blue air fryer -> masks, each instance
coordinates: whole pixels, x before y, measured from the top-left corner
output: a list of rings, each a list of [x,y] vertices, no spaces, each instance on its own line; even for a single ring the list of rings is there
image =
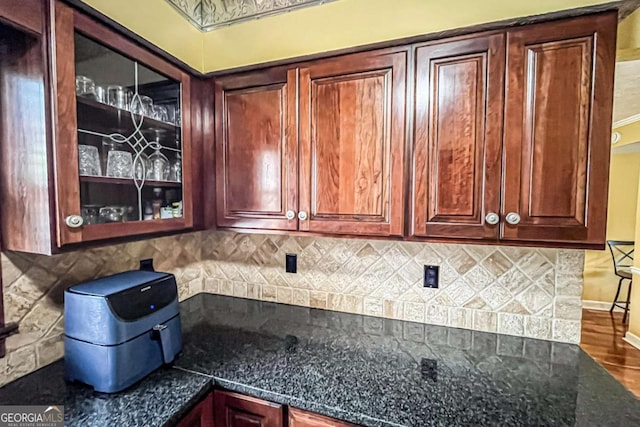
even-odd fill
[[[74,286],[64,292],[65,330],[65,380],[78,381],[92,386],[96,391],[110,393],[120,391],[137,382],[164,364],[170,364],[182,348],[181,326],[175,277],[171,274],[142,270],[124,272]]]

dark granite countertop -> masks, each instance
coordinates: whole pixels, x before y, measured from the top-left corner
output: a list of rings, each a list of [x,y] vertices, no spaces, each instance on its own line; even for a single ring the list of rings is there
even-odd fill
[[[153,426],[174,425],[200,400],[212,389],[211,379],[205,376],[188,373],[172,368],[161,368],[127,390],[112,394],[94,392],[92,388],[79,384],[68,384],[63,380],[64,361],[60,360],[37,371],[0,388],[0,405],[64,405],[65,426],[99,427],[110,426]]]
[[[205,294],[200,294],[182,303],[184,353],[177,363],[179,367],[212,375],[218,386],[275,402],[286,404],[366,426],[463,426],[470,425],[531,426],[603,426],[640,425],[640,401],[577,346],[573,345],[306,308]]]
[[[0,389],[0,404],[65,404],[66,425],[96,426],[107,425],[149,426],[173,424],[215,386],[368,426],[451,426],[480,425],[521,426],[603,426],[640,425],[640,402],[635,397],[576,345],[572,345],[306,308],[207,294],[199,294],[181,303],[184,349],[174,368],[161,369],[126,391],[111,395],[96,393],[86,386],[64,383],[61,360]]]

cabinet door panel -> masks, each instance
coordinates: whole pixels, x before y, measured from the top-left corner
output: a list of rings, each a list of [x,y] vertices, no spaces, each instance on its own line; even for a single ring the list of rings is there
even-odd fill
[[[293,408],[289,408],[288,427],[355,427],[355,425],[327,417]]]
[[[57,216],[57,243],[60,247],[69,244],[154,233],[190,229],[193,225],[193,209],[191,163],[191,127],[179,123],[191,124],[191,76],[129,40],[61,2],[51,2],[51,71],[54,181]],[[120,99],[110,104],[94,93],[90,82],[109,82],[112,89],[119,86]],[[141,99],[146,96],[164,110],[164,115],[155,118],[139,115]],[[76,94],[76,77],[85,77],[87,85],[83,94]],[[156,174],[152,174],[152,158],[156,158]],[[137,79],[138,71],[150,80]],[[175,113],[170,123],[169,108]]]
[[[216,83],[216,128],[217,222],[218,226],[292,230],[297,229],[297,221],[286,219],[286,210],[296,210],[297,168],[296,113],[288,110],[295,107],[296,71],[274,75],[264,74],[223,79]]]
[[[178,427],[214,427],[213,412],[213,392],[194,408],[178,423]]]
[[[283,409],[281,405],[275,404],[251,397],[229,392],[214,391],[214,409],[215,423],[216,427],[283,427]]]
[[[322,61],[300,70],[300,179],[300,211],[308,212],[308,219],[300,221],[300,230],[323,232],[389,235],[401,235],[403,231],[403,169],[406,63],[406,52],[384,53],[375,52]]]
[[[518,225],[504,224],[502,234],[503,239],[535,240],[603,244],[606,224],[606,209],[612,102],[613,69],[616,20],[615,15],[607,14],[573,20],[569,22],[540,24],[508,33],[508,82],[506,94],[505,171],[503,213],[515,212],[522,217]]]
[[[500,200],[501,150],[504,68],[504,39],[502,35],[490,36],[421,47],[416,52],[415,120],[412,181],[413,196],[412,235],[438,237],[497,238],[498,226],[485,223],[485,215],[490,212],[498,212]]]

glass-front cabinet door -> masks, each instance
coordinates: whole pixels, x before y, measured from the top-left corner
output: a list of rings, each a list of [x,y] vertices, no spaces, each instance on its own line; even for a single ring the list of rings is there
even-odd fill
[[[189,180],[189,133],[184,121],[189,119],[189,77],[176,68],[129,41],[113,34],[107,29],[85,17],[59,7],[56,14],[57,108],[56,170],[59,207],[59,245],[65,244],[188,228],[192,225]],[[63,25],[67,19],[73,19],[73,26]]]

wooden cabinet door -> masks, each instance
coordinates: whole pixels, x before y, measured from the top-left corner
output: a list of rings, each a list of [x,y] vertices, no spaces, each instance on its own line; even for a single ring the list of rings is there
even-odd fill
[[[235,393],[219,391],[214,391],[214,409],[215,423],[216,427],[283,427],[283,410],[282,406],[255,398]]]
[[[505,161],[503,199],[503,215],[516,214],[521,218],[513,216],[514,224],[503,223],[502,238],[506,240],[569,242],[603,245],[605,237],[609,161],[617,16],[614,12],[560,22],[534,25],[507,32],[507,74],[505,124]]]
[[[406,67],[407,55],[405,51],[378,51],[321,60],[300,70],[300,91],[299,98],[300,120],[300,230],[317,232],[374,235],[403,235],[404,155],[406,92]]]
[[[201,402],[194,408],[178,423],[178,427],[214,427],[213,412],[213,393],[211,393]]]
[[[57,246],[139,235],[190,229],[193,225],[193,204],[191,162],[191,76],[185,72],[128,39],[60,1],[51,2],[51,70],[53,146],[55,197],[57,212]],[[143,95],[143,78],[138,79],[136,72],[154,74],[153,82],[147,80],[146,91],[159,80],[170,80],[176,91],[173,105],[181,121],[168,123],[168,111],[162,121],[131,113],[128,101],[130,93]],[[123,85],[120,107],[99,102],[95,96],[76,95],[76,77],[89,70],[99,71],[100,79],[91,74],[97,82]],[[171,160],[181,162],[181,177],[177,179],[147,179],[144,166],[140,171],[146,178],[134,180],[134,161],[143,155],[151,157],[154,145],[167,164]],[[169,201],[182,204],[182,213],[170,218],[143,220],[145,205],[153,206],[155,188],[159,187],[163,204],[167,207]],[[81,173],[79,163],[79,146],[94,148],[98,158],[106,163],[90,173]],[[121,172],[109,174],[106,151],[99,155],[104,139],[114,143],[113,147],[122,155]],[[123,209],[122,221],[111,221],[95,214],[88,215],[82,211],[88,206],[97,211],[105,206],[109,210]],[[128,173],[126,156],[130,156]]]
[[[327,417],[293,408],[289,408],[288,427],[355,427],[355,425]]]
[[[295,216],[297,212],[297,175],[298,171],[296,107],[296,70],[273,69],[266,72],[222,78],[215,82],[215,96],[217,225],[223,227],[293,230],[297,230],[297,219],[287,219],[288,210]]]
[[[433,237],[497,238],[499,225],[486,222],[485,217],[493,212],[496,220],[500,205],[500,192],[503,95],[505,53],[503,34],[493,35],[418,47],[416,53],[415,111],[412,186],[412,235]]]

